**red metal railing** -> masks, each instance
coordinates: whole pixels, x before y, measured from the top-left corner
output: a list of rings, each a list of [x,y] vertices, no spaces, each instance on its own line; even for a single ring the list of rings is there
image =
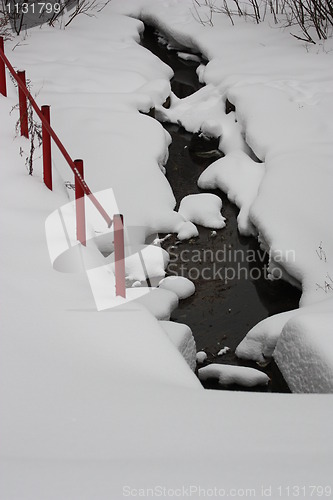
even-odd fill
[[[126,297],[125,280],[124,246],[123,216],[119,214],[114,216],[114,220],[110,217],[97,199],[91,191],[84,179],[83,170],[83,160],[77,160],[73,161],[69,154],[50,124],[50,106],[42,106],[41,110],[26,86],[25,71],[20,71],[16,72],[4,52],[4,42],[3,37],[0,37],[0,92],[3,96],[7,96],[6,77],[6,66],[18,85],[21,135],[28,138],[29,134],[27,103],[27,99],[29,100],[33,109],[42,123],[43,157],[43,171],[44,183],[52,191],[51,146],[51,137],[57,146],[74,174],[75,181],[76,214],[77,238],[84,246],[86,243],[84,195],[88,196],[93,204],[102,216],[107,224],[109,229],[114,221],[115,265],[116,291],[116,295]]]

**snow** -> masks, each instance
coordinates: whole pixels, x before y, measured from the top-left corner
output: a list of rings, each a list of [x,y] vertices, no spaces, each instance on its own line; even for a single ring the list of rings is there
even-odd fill
[[[203,189],[214,189],[218,188],[227,193],[229,199],[237,205],[240,209],[237,219],[239,232],[245,236],[256,235],[256,230],[250,219],[249,214],[250,208],[257,196],[259,187],[263,178],[265,170],[264,164],[255,162],[247,155],[242,151],[235,151],[228,154],[224,157],[212,163],[201,175],[198,180],[198,186]]]
[[[200,65],[197,71],[200,81],[207,85],[188,98],[179,99],[172,95],[170,110],[157,107],[159,119],[180,122],[187,130],[200,132],[220,138],[219,148],[227,155],[220,162],[226,162],[237,156],[241,160],[233,163],[241,170],[244,156],[244,165],[260,160],[265,163],[255,165],[248,177],[248,188],[242,186],[243,179],[231,173],[222,187],[241,209],[238,228],[245,234],[257,234],[260,242],[269,255],[269,274],[273,279],[282,277],[302,289],[301,308],[324,300],[328,319],[332,309],[326,298],[332,294],[333,241],[327,228],[327,218],[333,209],[333,203],[330,188],[332,184],[332,122],[330,118],[333,110],[332,82],[333,78],[332,51],[332,39],[312,45],[297,41],[290,36],[289,29],[272,29],[269,22],[256,24],[234,16],[234,27],[224,15],[215,15],[212,27],[203,25],[195,21],[190,1],[167,6],[159,2],[143,2],[139,10],[140,17],[157,26],[164,36],[185,49],[202,54],[209,63]],[[236,111],[226,114],[225,105],[227,99],[236,106]],[[256,353],[252,348],[253,359],[260,359],[261,353],[259,340]],[[216,182],[216,173],[207,172],[207,182]],[[283,331],[276,329],[275,340]],[[332,319],[326,325],[329,332]],[[199,11],[206,16],[204,7]],[[275,322],[284,324],[283,318]],[[253,338],[253,330],[248,335]]]
[[[77,241],[75,208],[75,201],[70,202],[63,205],[49,215],[45,222],[46,239],[50,258],[53,267],[59,271],[66,272],[77,272],[81,270],[99,266],[103,260],[102,256],[98,249],[107,245],[108,247],[113,246],[113,228],[109,229],[105,228],[105,221],[92,203],[88,200],[85,201],[86,237],[86,247],[82,247]],[[119,211],[112,188],[94,193],[96,199],[98,200],[108,213],[112,214],[119,213]],[[83,265],[82,261],[83,257],[85,261]]]
[[[223,347],[222,350],[221,348],[217,354],[219,356],[221,356],[225,354],[230,351],[230,348],[226,346],[227,347]]]
[[[126,225],[131,227],[140,226],[145,232],[137,243],[144,244],[145,237],[157,230],[173,231],[183,220],[173,209],[176,203],[170,187],[160,168],[167,158],[170,137],[156,120],[138,113],[138,109],[146,112],[157,103],[163,102],[170,92],[169,80],[172,75],[171,70],[139,45],[139,32],[144,28],[140,21],[120,16],[102,16],[98,18],[82,16],[80,24],[62,32],[62,41],[54,54],[58,31],[44,27],[40,30],[34,30],[28,44],[33,56],[26,62],[23,51],[17,47],[13,53],[13,64],[26,68],[27,74],[31,75],[35,91],[38,91],[38,102],[51,104],[51,119],[55,130],[61,131],[61,138],[65,144],[70,143],[70,155],[84,159],[85,177],[93,192],[112,188],[120,212],[124,214]],[[54,162],[65,180],[72,179],[69,169],[54,147]],[[100,46],[98,59],[84,36],[85,29],[100,32],[95,42]],[[73,134],[73,123],[68,118],[68,112],[80,125],[79,130]],[[144,190],[140,189],[142,177],[149,179]],[[87,78],[86,67],[90,73]]]
[[[214,363],[199,369],[198,373],[200,380],[206,380],[210,378],[218,379],[219,384],[224,385],[238,384],[247,387],[252,387],[258,385],[267,385],[269,381],[269,377],[264,373],[256,369],[242,366],[224,365]]]
[[[171,92],[171,104],[169,110],[161,106],[156,106],[156,116],[159,120],[180,123],[187,130],[194,133],[199,132],[203,133],[207,136],[220,138],[219,147],[224,153],[240,150],[250,151],[244,140],[241,128],[235,117],[235,113],[226,114],[225,109],[225,103],[226,97],[220,89],[208,84],[193,94],[185,98],[181,99]]]
[[[180,225],[177,230],[178,231],[177,236],[177,238],[181,241],[196,237],[200,234],[199,233],[197,227],[192,223],[193,222],[187,221]]]
[[[169,260],[169,255],[163,248],[153,245],[130,245],[125,247],[125,272],[129,280],[135,280],[144,281],[148,278],[157,277],[161,277],[165,275],[165,268]],[[111,254],[110,258],[105,259],[109,262],[114,260],[114,254]]]
[[[236,354],[239,358],[246,359],[251,359],[260,362],[265,362],[266,358],[271,358],[274,352],[278,338],[286,322],[298,312],[294,310],[282,313],[266,318],[253,327],[239,345],[236,350]]]
[[[200,193],[186,196],[181,200],[179,208],[179,213],[187,220],[206,227],[218,229],[225,227],[225,218],[221,215],[222,201],[218,196],[210,193]]]
[[[140,289],[141,292],[138,297],[137,289],[129,289],[128,294],[127,301],[135,300],[135,302],[141,305],[149,311],[153,316],[159,320],[169,320],[171,315],[172,311],[177,308],[179,301],[177,295],[173,292],[169,290],[162,289],[156,288],[150,288],[148,293],[145,293],[145,289]]]
[[[175,94],[171,93],[171,105],[169,109],[161,107],[157,108],[159,112],[158,117],[162,120],[174,122],[180,121],[183,127],[187,130],[193,132],[206,131],[202,129],[202,123],[206,120],[211,121],[215,119],[217,123],[224,112],[224,104],[220,92],[211,85],[207,85],[193,94],[183,99],[179,99]]]
[[[173,291],[177,295],[179,299],[185,299],[193,295],[195,291],[195,287],[194,283],[187,278],[182,276],[169,276],[159,281],[159,288],[165,289]]]
[[[276,361],[279,367],[283,370],[284,376],[291,390],[295,392],[309,393],[313,392],[320,393],[332,393],[333,389],[333,345],[331,341],[332,330],[327,330],[327,325],[331,319],[330,313],[304,313],[295,316],[287,322],[278,340],[274,355]]]
[[[200,352],[197,352],[196,357],[196,361],[200,364],[201,364],[205,362],[207,358],[207,356],[206,352],[202,351],[198,351]]]
[[[167,334],[167,335],[172,342],[177,348],[192,370],[194,371],[196,366],[196,346],[194,338],[191,329],[187,325],[173,322],[171,321],[160,321],[160,324]]]
[[[325,291],[318,286],[327,281],[327,274],[331,273],[330,268],[333,256],[330,238],[326,236],[327,233],[325,215],[331,212],[330,202],[331,198],[326,191],[328,186],[333,180],[333,173],[330,165],[333,152],[331,145],[322,144],[320,147],[311,142],[311,149],[307,151],[297,146],[292,150],[269,154],[266,158],[266,165],[267,173],[260,188],[260,195],[251,208],[251,219],[256,226],[259,218],[267,227],[267,231],[261,230],[261,238],[270,249],[270,271],[274,273],[274,268],[283,267],[287,273],[301,284],[303,293],[300,305],[308,305],[327,298]],[[268,199],[272,200],[274,193],[281,193],[287,199],[292,198],[298,202],[280,204],[279,210],[267,209],[263,212],[263,208],[267,203]],[[326,256],[326,261],[318,255],[321,242]],[[267,226],[275,227],[274,234]],[[281,220],[287,220],[289,224],[281,224]],[[283,259],[278,260],[275,254]]]
[[[183,52],[178,51],[177,54],[179,58],[184,60],[187,61],[191,61],[200,62],[201,60],[201,58],[195,54],[194,54]]]
[[[299,320],[302,322],[302,316],[309,317],[313,314],[317,320],[321,315],[327,318],[332,310],[332,298],[327,298],[326,300],[307,306],[298,309],[292,310],[269,317],[260,322],[251,329],[243,340],[238,346],[236,350],[236,354],[239,358],[246,359],[252,359],[261,363],[265,363],[273,356],[277,355],[276,347],[279,342],[279,351],[281,348],[280,338],[281,332],[289,331],[289,323],[292,325]],[[306,335],[303,340],[304,347],[309,353],[318,340],[318,349],[321,348],[322,343],[317,335],[314,335],[307,348],[308,337]],[[278,363],[283,371],[288,370],[289,363],[283,364],[280,353]],[[320,383],[314,392],[320,392]],[[295,355],[297,349],[290,351]],[[317,385],[313,379],[312,386]],[[323,330],[323,323],[321,322],[321,327]],[[299,361],[300,358],[296,357]]]
[[[64,186],[73,176],[54,146],[53,151],[54,190],[51,194],[42,184],[41,159],[36,158],[33,177],[28,176],[19,149],[28,150],[28,142],[15,136],[16,111],[9,113],[17,101],[15,88],[8,81],[8,99],[0,97],[1,180],[0,184],[1,268],[1,322],[0,377],[1,411],[0,496],[7,500],[120,499],[125,485],[142,488],[162,483],[167,487],[197,484],[206,489],[222,481],[224,488],[254,487],[259,497],[261,483],[271,484],[277,497],[277,486],[327,484],[332,469],[331,422],[333,417],[331,395],[294,395],[205,391],[169,337],[179,328],[178,346],[184,354],[192,350],[181,339],[190,338],[187,326],[162,326],[178,303],[178,296],[170,290],[128,287],[128,303],[121,299],[110,305],[109,294],[114,296],[112,257],[102,260],[96,249],[112,252],[112,235],[95,220],[91,234],[92,264],[99,268],[73,267],[77,256],[66,262],[71,273],[54,270],[48,249],[59,255],[44,231],[49,216],[72,201],[73,193]],[[251,153],[245,145],[243,134],[257,157],[265,161],[265,173],[249,215],[272,257],[272,267],[280,265],[303,286],[304,294],[300,310],[274,327],[277,339],[276,358],[297,393],[310,381],[303,377],[307,370],[316,384],[309,389],[327,391],[332,357],[327,338],[332,322],[331,290],[325,284],[331,271],[332,241],[327,220],[331,212],[331,158],[332,72],[331,53],[304,47],[279,30],[238,20],[235,29],[219,18],[215,29],[206,29],[194,20],[187,1],[114,0],[93,17],[79,16],[65,31],[44,26],[30,31],[24,41],[6,42],[6,51],[16,68],[25,68],[39,103],[51,105],[51,122],[73,158],[83,157],[86,179],[93,192],[112,190],[118,211],[124,214],[128,246],[145,251],[147,238],[159,232],[195,231],[196,227],[174,211],[175,200],[163,171],[170,138],[156,121],[137,112],[160,106],[170,92],[171,70],[138,44],[142,22],[116,14],[114,10],[149,19],[162,26],[174,45],[203,54],[211,62],[201,70],[203,80],[217,88],[213,103],[220,110],[213,122],[200,111],[199,126],[217,134],[222,133],[223,103],[228,96],[237,106],[237,113],[224,116],[224,150]],[[164,253],[146,249],[150,275],[164,275]],[[296,244],[294,230],[299,240],[295,260],[278,262],[276,249],[284,254]],[[128,271],[135,281],[146,276],[138,259]],[[290,136],[290,129],[297,135],[297,150]],[[262,344],[258,343],[253,351],[261,352]]]

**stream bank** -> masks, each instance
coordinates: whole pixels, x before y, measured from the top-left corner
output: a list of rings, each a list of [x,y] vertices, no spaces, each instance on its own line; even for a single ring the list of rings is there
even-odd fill
[[[239,360],[234,354],[237,346],[253,326],[266,317],[298,307],[301,292],[284,281],[271,281],[267,279],[267,258],[262,252],[255,238],[241,236],[238,231],[237,222],[238,208],[228,200],[227,196],[219,190],[213,191],[201,190],[197,185],[197,180],[202,172],[223,153],[217,150],[218,141],[201,139],[198,134],[191,134],[177,124],[161,123],[172,137],[166,169],[166,176],[174,193],[177,203],[176,210],[183,196],[204,192],[210,192],[219,196],[223,204],[222,213],[226,220],[226,228],[215,231],[198,225],[199,236],[180,243],[174,235],[163,242],[163,248],[170,253],[170,261],[166,275],[178,275],[187,277],[195,283],[196,291],[192,297],[181,301],[178,309],[173,312],[171,319],[189,325],[192,330],[198,351],[203,350],[207,353],[207,360],[200,367],[212,363],[219,363],[253,367],[262,370],[269,375],[271,382],[267,387],[255,387],[255,391],[290,392],[287,385],[273,360],[264,367],[259,367],[256,363]],[[179,58],[175,50],[168,50],[165,45],[160,45],[152,27],[146,27],[141,44],[156,55],[173,69],[175,75],[171,81],[172,91],[180,98],[187,97],[203,86],[198,80],[196,72],[199,62]],[[206,381],[203,387],[224,389],[213,381]],[[236,385],[228,386],[229,390],[251,390]],[[228,347],[229,351],[222,355],[217,354],[223,347]],[[251,259],[239,259],[240,255],[252,255]]]

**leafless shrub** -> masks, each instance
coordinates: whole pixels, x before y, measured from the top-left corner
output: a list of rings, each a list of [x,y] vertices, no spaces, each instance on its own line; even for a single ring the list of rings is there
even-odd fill
[[[97,0],[59,0],[57,3],[57,9],[53,11],[49,11],[36,14],[36,19],[31,18],[31,11],[29,19],[21,7],[30,5],[29,0],[25,0],[19,9],[14,6],[20,4],[11,5],[8,0],[0,0],[0,35],[10,38],[11,33],[18,35],[24,30],[30,27],[46,23],[51,26],[55,26],[60,23],[61,27],[67,27],[78,15],[83,14],[89,16],[93,16],[95,11],[100,12],[112,0],[106,0],[101,3]],[[38,3],[38,6],[42,6],[42,3]]]
[[[69,15],[69,19],[65,22],[64,26],[67,27],[78,15],[82,14],[90,16],[94,16],[94,11],[101,12],[112,0],[107,0],[101,4],[96,0],[65,0],[62,2],[62,6],[60,10],[52,16],[48,23],[50,26],[54,26],[57,21],[61,20],[65,12],[71,12]]]
[[[295,34],[291,34],[296,38],[312,43],[315,43],[315,38],[321,39],[327,39],[333,27],[333,5],[331,0],[287,0],[289,10],[286,14],[290,24],[296,24],[302,29],[302,36]]]
[[[324,291],[326,293],[333,291],[333,280],[329,273],[327,272],[324,280],[323,283],[316,283],[317,287],[317,290],[320,289]],[[316,248],[316,253],[319,259],[323,264],[327,264],[327,257],[326,252],[323,246],[323,242],[321,241],[317,249]]]
[[[3,36],[5,40],[11,38],[11,30],[9,26],[9,17],[6,8],[6,4],[5,0],[0,0],[0,36]]]
[[[5,0],[1,0],[0,9],[0,33],[2,36],[7,35],[6,38],[11,38],[11,34],[14,32],[17,35],[19,35],[23,29],[24,23],[25,14],[17,11],[16,6],[11,10],[9,2]]]
[[[29,148],[28,152],[24,152],[22,148],[20,148],[20,152],[21,156],[26,155],[25,162],[29,175],[33,175],[33,165],[35,157],[35,151],[41,148],[42,144],[42,126],[40,122],[36,121],[31,103],[27,99],[27,114],[28,122],[29,144]],[[20,136],[20,129],[21,123],[19,117],[15,126],[16,136]],[[10,112],[17,111],[19,110],[19,104],[14,105]],[[31,84],[30,80],[26,80],[26,85],[29,91],[30,91]],[[15,79],[10,74],[10,77],[14,85],[17,87],[17,83]]]
[[[67,27],[78,15],[83,14],[89,16],[94,16],[93,11],[96,7],[96,4],[97,0],[77,0],[75,8],[73,12],[70,16],[69,20],[65,23],[65,27]]]
[[[213,26],[212,17],[213,19],[213,13],[216,12],[221,12],[219,9],[214,6],[210,4],[209,0],[205,0],[205,3],[203,4],[198,0],[193,0],[193,4],[194,12],[193,14],[195,18],[200,24]],[[201,8],[204,6],[208,7],[207,11],[203,13]]]
[[[266,18],[268,12],[270,13],[275,23],[280,23],[284,26],[298,26],[301,30],[300,34],[296,33],[291,33],[295,38],[312,43],[316,43],[316,39],[323,40],[331,36],[333,29],[333,0],[225,0],[193,0],[194,9],[196,18],[203,24],[213,25],[213,18],[215,13],[221,13],[228,16],[232,24],[234,24],[233,16],[246,16],[252,18],[257,24]],[[204,7],[204,16],[201,15],[201,7]]]

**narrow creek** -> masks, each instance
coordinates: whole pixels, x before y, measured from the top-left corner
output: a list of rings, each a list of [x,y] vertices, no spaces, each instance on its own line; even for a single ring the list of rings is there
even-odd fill
[[[197,185],[197,180],[205,168],[218,158],[217,141],[201,139],[198,134],[191,134],[178,124],[162,123],[172,138],[166,170],[166,176],[173,190],[178,206],[183,196],[204,192],[210,192],[220,196],[223,204],[222,213],[226,220],[226,228],[215,231],[198,225],[199,237],[179,243],[175,235],[165,240],[163,246],[170,254],[170,262],[166,274],[185,276],[194,282],[196,289],[195,294],[189,298],[181,301],[178,308],[173,312],[171,319],[189,325],[192,330],[198,350],[204,350],[207,354],[207,360],[200,367],[212,363],[219,363],[253,367],[267,373],[271,380],[268,386],[249,389],[235,385],[224,387],[210,380],[203,383],[204,387],[217,389],[266,391],[273,392],[291,392],[273,360],[265,367],[259,367],[256,363],[239,360],[235,355],[235,350],[250,328],[268,316],[298,307],[301,292],[283,281],[270,281],[265,278],[265,271],[267,263],[256,239],[252,237],[244,237],[239,234],[237,227],[238,208],[228,200],[227,196],[220,191],[203,191]],[[202,88],[196,73],[199,62],[180,59],[175,50],[168,50],[165,45],[160,44],[153,28],[147,25],[141,41],[143,46],[152,52],[173,69],[174,75],[171,84],[173,92],[181,99]],[[256,261],[241,261],[242,271],[237,279],[226,280],[223,269],[226,265],[236,267],[237,263],[233,260],[233,255],[249,255],[256,255]],[[224,346],[230,349],[227,353],[219,356],[217,354]],[[250,278],[252,268],[256,268],[256,273]],[[211,256],[221,256],[220,262]],[[258,269],[262,270],[258,279]]]

